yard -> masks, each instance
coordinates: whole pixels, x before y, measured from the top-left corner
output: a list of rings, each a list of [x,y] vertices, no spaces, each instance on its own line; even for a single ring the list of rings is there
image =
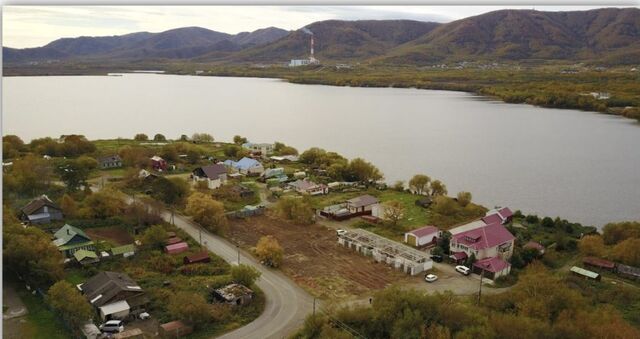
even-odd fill
[[[105,241],[113,246],[117,246],[130,244],[134,242],[134,240],[127,230],[119,226],[111,226],[107,227],[101,227],[84,229],[89,237],[95,241]]]
[[[284,249],[285,255],[281,270],[293,280],[315,296],[327,300],[338,301],[367,294],[374,290],[378,290],[395,283],[416,282],[419,278],[408,276],[382,263],[375,263],[371,258],[360,255],[339,245],[334,231],[318,224],[308,225],[298,225],[265,216],[251,218],[231,220],[230,230],[228,236],[232,241],[237,243],[244,248],[252,248],[262,236],[273,235]]]

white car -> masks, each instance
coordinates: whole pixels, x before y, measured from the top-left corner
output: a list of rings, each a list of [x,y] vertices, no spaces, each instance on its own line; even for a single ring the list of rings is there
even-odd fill
[[[470,274],[470,268],[467,267],[462,265],[459,265],[455,267],[455,270],[460,273],[466,276]]]
[[[438,276],[433,274],[429,274],[425,275],[425,281],[430,283],[436,281],[438,278]]]
[[[337,231],[337,235],[340,236],[341,236],[347,233],[347,230],[339,229]]]
[[[124,325],[122,321],[120,320],[109,320],[103,324],[99,327],[102,332],[115,333],[119,333],[124,331]]]
[[[142,320],[145,320],[150,318],[150,314],[148,312],[144,312],[139,314],[139,318]]]

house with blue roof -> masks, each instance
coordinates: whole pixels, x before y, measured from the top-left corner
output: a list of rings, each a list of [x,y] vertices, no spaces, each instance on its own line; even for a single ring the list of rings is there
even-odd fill
[[[238,161],[228,160],[224,161],[224,165],[232,169],[233,170],[245,175],[260,175],[264,172],[264,168],[262,164],[258,161],[251,158],[245,157]]]

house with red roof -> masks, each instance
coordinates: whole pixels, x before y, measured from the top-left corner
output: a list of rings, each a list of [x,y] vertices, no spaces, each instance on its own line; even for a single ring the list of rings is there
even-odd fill
[[[492,223],[499,222],[504,225],[510,223],[513,217],[513,212],[507,207],[503,207],[505,208],[495,209],[487,212],[485,217],[481,218],[487,225]]]
[[[473,265],[472,269],[473,273],[477,274],[482,275],[486,278],[493,280],[501,276],[509,275],[510,271],[511,265],[505,260],[499,257],[489,257],[476,261]]]
[[[450,243],[450,250],[457,261],[463,260],[473,255],[478,260],[487,258],[498,257],[504,260],[509,259],[513,253],[515,238],[500,222],[491,224],[468,230],[452,235]]]
[[[404,238],[404,242],[410,245],[417,246],[415,247],[424,246],[430,244],[435,244],[440,232],[438,228],[434,226],[425,226],[405,233]]]

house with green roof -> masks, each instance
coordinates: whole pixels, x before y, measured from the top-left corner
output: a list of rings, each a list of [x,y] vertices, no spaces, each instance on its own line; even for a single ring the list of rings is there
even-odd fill
[[[129,245],[124,245],[116,247],[111,248],[111,251],[110,249],[112,255],[115,256],[121,255],[126,258],[135,254],[135,248],[134,244],[127,244]]]
[[[93,251],[89,251],[84,249],[79,249],[73,253],[74,258],[82,265],[87,265],[99,262],[99,259],[97,253]]]
[[[54,233],[54,238],[53,242],[56,247],[68,257],[73,256],[75,252],[81,249],[89,251],[95,251],[94,243],[86,233],[80,229],[66,223],[61,229]]]

